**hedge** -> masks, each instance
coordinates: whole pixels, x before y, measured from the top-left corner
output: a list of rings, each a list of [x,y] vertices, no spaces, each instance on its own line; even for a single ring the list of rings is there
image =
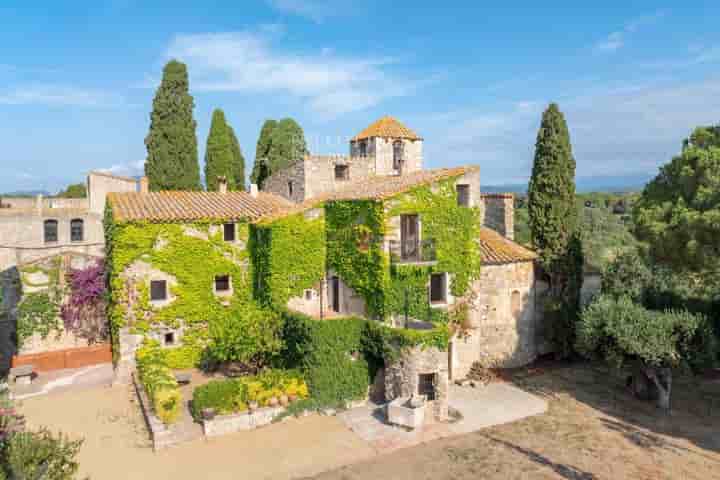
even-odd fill
[[[177,382],[170,368],[166,362],[166,357],[162,349],[157,341],[146,339],[136,353],[137,371],[140,381],[153,404],[153,408],[158,417],[166,424],[174,423],[180,418],[182,406],[182,399]]]

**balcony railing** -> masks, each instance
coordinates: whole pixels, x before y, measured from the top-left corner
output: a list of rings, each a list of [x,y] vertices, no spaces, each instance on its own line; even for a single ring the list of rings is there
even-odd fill
[[[415,240],[389,240],[390,258],[392,263],[398,264],[407,263],[412,263],[433,262],[437,260],[436,255],[435,243],[434,239],[425,239],[421,241]]]

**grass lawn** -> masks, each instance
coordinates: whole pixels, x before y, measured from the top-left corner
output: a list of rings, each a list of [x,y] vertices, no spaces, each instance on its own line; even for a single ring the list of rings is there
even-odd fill
[[[317,479],[480,479],[550,478],[569,479],[699,479],[720,478],[720,380],[678,378],[673,387],[673,411],[671,415],[664,414],[651,405],[636,400],[626,393],[623,379],[602,366],[584,364],[578,365],[549,366],[541,371],[522,369],[510,374],[510,381],[520,387],[549,400],[549,410],[546,414],[462,436],[429,443],[376,458],[320,475]]]

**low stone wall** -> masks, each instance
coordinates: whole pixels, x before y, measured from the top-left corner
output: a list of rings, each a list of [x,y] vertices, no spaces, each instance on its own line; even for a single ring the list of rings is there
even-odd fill
[[[143,386],[133,373],[132,380],[146,424],[148,428],[153,446],[154,452],[181,442],[184,438],[178,428],[174,430],[173,426],[167,426],[154,414],[150,400],[147,395]]]
[[[246,430],[251,430],[269,424],[279,415],[285,411],[285,407],[280,406],[278,407],[271,407],[261,408],[251,412],[247,411],[235,414],[223,415],[219,415],[210,420],[203,420],[203,430],[206,437],[213,437]]]

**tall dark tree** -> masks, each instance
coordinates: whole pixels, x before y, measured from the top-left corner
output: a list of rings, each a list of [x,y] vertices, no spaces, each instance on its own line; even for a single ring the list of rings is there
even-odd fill
[[[303,130],[297,122],[290,118],[280,119],[277,125],[273,130],[271,138],[271,143],[268,155],[268,163],[270,175],[302,159],[307,151],[307,148]]]
[[[194,99],[189,93],[189,83],[186,65],[172,59],[163,69],[163,77],[154,99],[149,132],[145,140],[148,155],[145,164],[145,172],[149,179],[150,190],[197,190],[201,189],[196,134],[196,123],[193,117]]]
[[[208,134],[205,157],[205,178],[208,191],[216,191],[218,188],[218,177],[222,176],[226,177],[228,184],[228,188],[233,189],[236,183],[233,166],[233,140],[231,134],[231,128],[227,125],[224,113],[221,109],[215,109],[213,112],[210,130]]]
[[[231,171],[235,182],[234,189],[239,190],[245,190],[245,160],[241,149],[233,128],[228,125],[231,140],[233,159]]]
[[[541,265],[549,277],[552,289],[557,295],[565,288],[567,281],[563,272],[569,243],[577,224],[577,209],[575,197],[575,174],[576,164],[572,152],[568,129],[563,115],[557,105],[553,103],[544,112],[537,138],[533,168],[528,190],[528,206],[532,245],[539,255]]]
[[[550,284],[550,297],[546,305],[551,332],[558,354],[565,356],[571,353],[574,342],[574,325],[578,315],[583,262],[582,246],[577,226],[577,208],[575,196],[575,174],[576,164],[572,152],[568,128],[563,115],[556,104],[552,103],[544,112],[537,138],[533,168],[528,191],[528,207],[532,246],[538,252],[540,264]]]
[[[272,134],[277,125],[277,121],[270,119],[265,121],[261,129],[256,146],[256,150],[255,159],[251,176],[251,182],[261,187],[264,181],[269,175],[269,171],[268,160],[271,146]]]

